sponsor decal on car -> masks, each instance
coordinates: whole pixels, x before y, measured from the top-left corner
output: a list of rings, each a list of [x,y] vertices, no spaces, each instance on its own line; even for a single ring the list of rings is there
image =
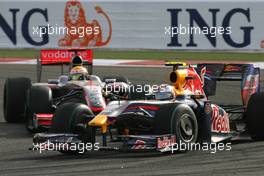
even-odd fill
[[[41,50],[40,55],[41,64],[43,65],[48,64],[68,63],[70,63],[72,58],[76,55],[74,51],[66,50],[62,50],[62,49],[60,50]],[[88,50],[81,50],[77,51],[77,55],[82,57],[83,60],[89,62],[87,63],[92,63],[92,50],[86,49]]]
[[[242,82],[241,87],[241,92],[243,104],[247,106],[247,104],[251,95],[255,93],[260,91],[260,70],[257,68],[250,67],[247,72]]]
[[[224,72],[241,72],[242,71],[242,67],[241,66],[233,65],[226,65],[224,69]]]
[[[34,114],[34,115],[33,119],[35,128],[38,128],[40,126],[51,126],[53,117],[55,115],[51,114]]]
[[[245,86],[244,85],[243,90],[256,90],[258,88],[259,76],[260,75],[248,75],[246,79]]]
[[[199,95],[204,94],[203,85],[204,87],[204,77],[206,70],[205,66],[202,70],[200,75],[198,74],[194,68],[188,68],[187,71],[187,76],[193,79],[190,79],[186,80],[184,86],[183,84],[183,89],[184,89],[186,93],[192,93],[196,95]]]
[[[176,142],[176,136],[174,135],[170,135],[172,136],[167,136],[157,137],[157,148],[158,150],[163,149],[170,147],[172,147]]]
[[[212,105],[212,123],[211,121],[212,132],[223,133],[229,133],[230,131],[229,121],[228,114],[221,108],[215,105]]]
[[[204,106],[204,110],[206,114],[210,114],[212,110],[211,105],[211,103],[210,102],[206,102]]]
[[[132,149],[145,149],[146,147],[146,142],[142,140],[136,140],[134,144],[131,148]]]

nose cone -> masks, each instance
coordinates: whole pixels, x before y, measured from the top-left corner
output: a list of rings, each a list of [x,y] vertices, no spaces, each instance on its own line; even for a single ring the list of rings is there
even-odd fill
[[[100,114],[96,116],[88,123],[89,126],[100,127],[101,127],[101,129],[102,133],[106,133],[107,131],[107,116],[105,115],[100,115]]]
[[[107,120],[107,116],[105,115],[98,115],[94,117],[89,123],[90,126],[94,126],[101,127],[106,125]]]

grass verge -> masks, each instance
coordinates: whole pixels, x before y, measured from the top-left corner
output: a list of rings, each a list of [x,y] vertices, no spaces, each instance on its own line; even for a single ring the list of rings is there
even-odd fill
[[[179,60],[183,61],[194,60],[210,60],[215,61],[213,60],[230,61],[264,61],[264,53],[246,53],[224,52],[217,52],[219,51],[211,52],[204,52],[186,51],[156,50],[135,50],[131,51],[119,50],[112,50],[94,49],[94,58],[99,59],[136,59],[149,60],[147,59],[154,60]],[[0,58],[35,58],[39,54],[39,50],[29,49],[0,49]]]

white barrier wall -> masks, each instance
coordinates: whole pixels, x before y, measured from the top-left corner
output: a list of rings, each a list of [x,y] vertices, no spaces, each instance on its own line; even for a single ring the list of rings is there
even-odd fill
[[[261,42],[264,38],[264,1],[248,2],[244,0],[222,1],[205,1],[201,0],[187,1],[152,1],[148,0],[143,2],[137,1],[133,2],[107,1],[7,1],[0,1],[0,48],[34,48],[32,47],[52,48],[78,46],[87,47],[121,48],[168,49],[203,49],[212,50],[217,49],[236,50],[238,49],[261,50]],[[39,35],[41,31],[44,35]]]

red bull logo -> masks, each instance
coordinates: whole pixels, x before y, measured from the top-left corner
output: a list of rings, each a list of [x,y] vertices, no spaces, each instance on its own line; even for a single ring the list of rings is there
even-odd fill
[[[168,137],[170,136],[158,137],[157,140],[157,148],[160,149],[161,149],[172,146],[176,143],[176,136],[173,135],[173,136]]]
[[[205,94],[204,93],[203,87],[204,83],[204,75],[206,71],[206,68],[202,69],[201,76],[198,74],[197,73],[194,68],[189,68],[187,71],[187,76],[193,78],[191,79],[186,80],[184,87],[183,85],[184,90],[185,90],[190,93],[197,95]]]
[[[215,105],[212,105],[212,123],[211,121],[212,132],[222,133],[226,133],[230,132],[229,120],[228,115],[224,110]]]

